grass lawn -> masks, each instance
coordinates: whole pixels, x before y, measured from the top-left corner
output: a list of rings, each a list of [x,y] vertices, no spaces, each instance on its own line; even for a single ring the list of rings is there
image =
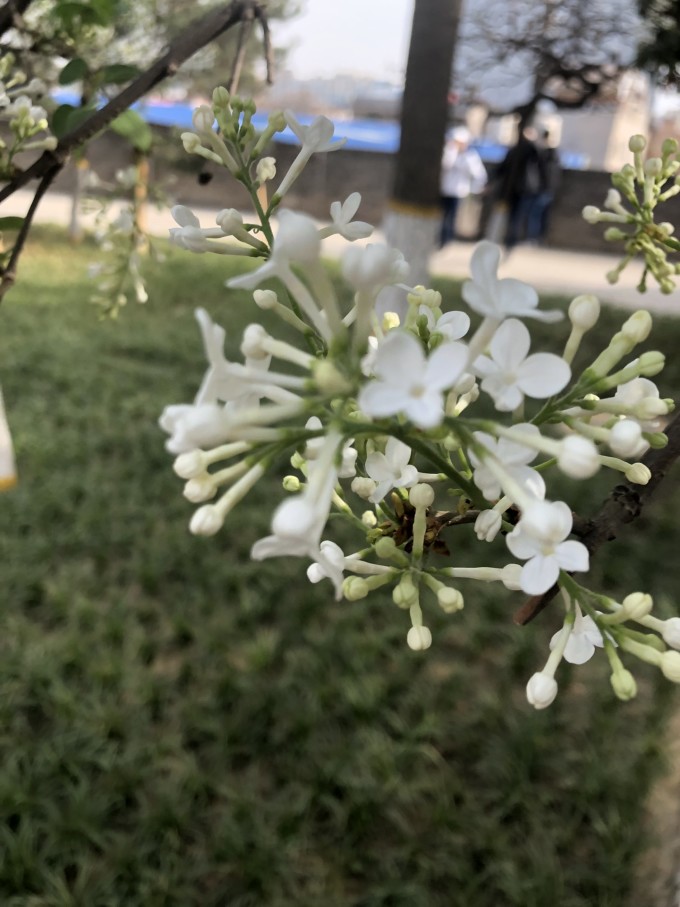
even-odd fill
[[[192,309],[200,303],[227,326],[233,352],[250,314],[247,297],[224,290],[225,261],[176,251],[152,269],[151,302],[103,323],[88,298],[85,268],[96,252],[85,245],[74,252],[53,231],[42,231],[24,254],[19,281],[0,310],[0,374],[20,462],[21,484],[0,498],[0,904],[4,907],[596,907],[622,907],[641,840],[640,819],[644,795],[658,765],[660,730],[672,699],[668,684],[636,662],[642,692],[634,703],[620,704],[610,691],[604,657],[560,675],[560,695],[552,708],[537,714],[525,703],[524,684],[541,664],[558,621],[550,610],[527,629],[513,627],[511,613],[522,597],[468,585],[466,609],[454,617],[427,615],[436,641],[425,656],[405,647],[405,619],[387,596],[357,603],[334,603],[329,585],[311,586],[299,561],[249,562],[250,545],[265,533],[285,469],[261,483],[215,539],[194,539],[186,529],[193,508],[185,502],[155,421],[165,403],[191,400],[205,365]],[[591,576],[596,587],[616,592],[651,591],[666,614],[676,611],[679,481],[675,475],[637,526],[596,558]],[[679,349],[680,321],[657,320],[656,344],[670,356]],[[583,512],[591,511],[615,480],[606,475],[583,491]],[[680,395],[680,361],[676,358],[660,381],[663,395]],[[626,316],[606,312],[595,346]],[[441,286],[453,303],[457,288]]]

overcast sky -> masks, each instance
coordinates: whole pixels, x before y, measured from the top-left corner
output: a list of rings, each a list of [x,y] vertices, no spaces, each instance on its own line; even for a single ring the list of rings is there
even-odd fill
[[[302,0],[303,12],[284,24],[271,22],[273,45],[290,47],[286,65],[298,78],[311,78],[316,76],[331,77],[344,72],[393,81],[403,81],[406,62],[414,0]]]

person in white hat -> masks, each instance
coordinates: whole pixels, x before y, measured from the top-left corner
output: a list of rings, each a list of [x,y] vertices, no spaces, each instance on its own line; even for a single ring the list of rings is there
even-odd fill
[[[487,173],[479,155],[470,145],[471,136],[466,127],[457,127],[448,135],[442,158],[440,189],[443,214],[440,235],[440,248],[455,238],[455,223],[460,201],[472,194],[480,193],[485,187],[487,180]]]

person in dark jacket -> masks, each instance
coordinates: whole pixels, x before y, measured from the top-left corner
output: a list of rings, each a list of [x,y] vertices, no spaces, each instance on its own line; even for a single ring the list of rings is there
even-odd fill
[[[543,129],[540,135],[538,147],[538,153],[542,165],[541,169],[542,187],[529,212],[527,220],[527,240],[536,243],[542,243],[545,239],[548,230],[550,211],[561,180],[561,167],[558,149],[552,144],[549,129]]]
[[[495,175],[497,201],[506,205],[508,212],[508,221],[504,244],[509,251],[527,236],[528,216],[545,184],[543,165],[536,142],[537,134],[535,129],[528,127],[521,133],[516,144],[510,148]]]

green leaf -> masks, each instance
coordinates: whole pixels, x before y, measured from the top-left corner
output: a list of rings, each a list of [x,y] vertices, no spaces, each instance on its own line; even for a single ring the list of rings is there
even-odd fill
[[[8,216],[6,217],[0,217],[0,232],[11,231],[20,230],[24,222],[24,218],[16,216]]]
[[[75,128],[85,120],[89,118],[96,109],[95,105],[91,104],[81,107],[75,107],[69,104],[63,104],[56,109],[52,117],[51,130],[55,136],[59,139]]]
[[[153,139],[153,133],[149,126],[136,111],[131,110],[127,110],[110,123],[110,128],[115,132],[128,140],[137,151],[144,152],[148,152],[151,147]]]
[[[101,69],[98,74],[99,81],[103,84],[118,84],[128,82],[140,74],[141,70],[137,67],[133,65],[121,64],[112,64]]]
[[[84,79],[88,73],[88,67],[86,62],[81,58],[75,58],[65,65],[60,74],[58,80],[60,84],[65,85]]]

